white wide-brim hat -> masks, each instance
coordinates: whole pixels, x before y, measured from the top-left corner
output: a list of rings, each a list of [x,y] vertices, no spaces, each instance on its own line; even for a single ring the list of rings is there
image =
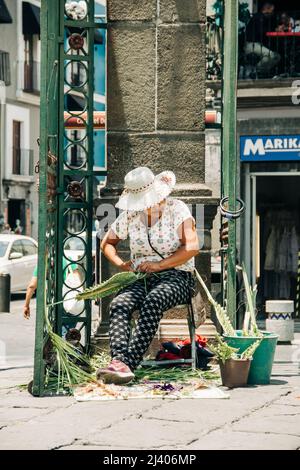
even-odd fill
[[[139,167],[126,174],[124,181],[124,189],[116,205],[117,208],[128,211],[142,211],[159,203],[169,195],[175,186],[176,180],[175,174],[171,171],[164,171],[155,176],[153,172],[148,167]]]

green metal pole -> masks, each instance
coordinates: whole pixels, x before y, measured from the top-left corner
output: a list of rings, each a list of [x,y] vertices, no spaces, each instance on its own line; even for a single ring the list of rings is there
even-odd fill
[[[239,2],[236,0],[224,0],[224,33],[223,56],[223,85],[222,102],[223,106],[222,133],[222,196],[229,196],[229,210],[236,210],[237,185],[236,118],[237,92],[237,78],[238,36],[238,6]],[[228,227],[227,277],[226,288],[226,304],[229,315],[234,326],[236,325],[236,220],[229,220]]]
[[[46,179],[47,163],[47,138],[46,133],[40,131],[39,175],[39,232],[38,236],[39,240],[38,253],[38,274],[39,272],[37,295],[36,320],[35,347],[34,365],[33,394],[38,396],[42,395],[44,386],[44,372],[43,349],[44,319],[45,290],[43,287],[46,282],[45,244],[44,234],[47,215],[47,183]],[[40,89],[41,102],[46,102],[47,67],[48,50],[47,45],[47,30],[48,14],[47,1],[42,0],[41,7],[41,91]],[[40,115],[40,128],[41,130],[47,127],[47,111],[46,106],[41,106]]]
[[[57,83],[57,68],[58,48],[57,43],[58,29],[57,14],[58,0],[47,1],[42,0],[41,5],[41,56],[40,131],[39,178],[39,229],[38,238],[39,242],[38,253],[38,278],[36,320],[35,351],[33,394],[41,396],[44,390],[45,364],[43,357],[43,351],[47,336],[45,329],[45,305],[56,300],[55,277],[54,273],[56,265],[56,228],[57,222],[56,197],[49,199],[48,194],[51,185],[49,179],[51,171],[54,178],[57,170],[48,168],[48,152],[49,148],[57,156],[57,95],[56,91]],[[55,307],[48,311],[51,322],[54,322]]]

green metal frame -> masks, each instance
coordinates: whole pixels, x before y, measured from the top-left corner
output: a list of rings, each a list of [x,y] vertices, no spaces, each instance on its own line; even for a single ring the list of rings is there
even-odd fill
[[[221,191],[223,196],[229,196],[229,209],[235,212],[236,208],[237,186],[237,152],[236,129],[237,85],[238,49],[238,0],[224,0],[223,71],[222,108],[223,106],[222,119],[222,186]],[[229,220],[228,225],[228,248],[226,256],[226,264],[227,278],[223,285],[224,304],[225,304],[232,323],[236,326],[236,220]],[[224,279],[225,270],[224,265],[222,270]]]
[[[105,170],[94,171],[94,28],[107,28],[106,22],[101,20],[95,24],[94,0],[87,0],[87,15],[84,19],[76,20],[67,17],[65,11],[65,0],[41,0],[41,100],[40,123],[40,144],[39,223],[38,283],[33,394],[40,396],[46,392],[45,387],[46,364],[44,358],[44,346],[48,339],[45,324],[45,315],[47,314],[54,331],[62,336],[74,323],[84,334],[83,341],[87,352],[89,351],[91,331],[91,304],[86,300],[84,310],[76,318],[65,311],[61,301],[68,290],[74,291],[74,296],[79,286],[66,286],[66,264],[81,273],[82,288],[92,286],[93,274],[92,245],[93,211],[93,186],[95,177],[107,175]],[[83,254],[75,267],[63,248],[66,241],[79,235],[83,238],[84,247]],[[80,139],[80,145],[86,159],[84,164],[77,168],[70,168],[67,159],[69,146],[77,146]],[[86,79],[80,84],[66,81],[68,64],[80,62],[85,71]],[[80,115],[85,129],[78,131],[80,138],[64,127],[67,119],[64,114],[67,110],[71,117]],[[84,111],[76,112],[66,108],[66,96],[70,93],[85,98],[86,105]],[[75,26],[84,39],[84,46],[79,50],[74,50],[68,40]],[[74,184],[81,185],[82,191],[74,195],[69,188]],[[79,227],[78,215],[84,223]],[[67,222],[72,213],[72,223]]]

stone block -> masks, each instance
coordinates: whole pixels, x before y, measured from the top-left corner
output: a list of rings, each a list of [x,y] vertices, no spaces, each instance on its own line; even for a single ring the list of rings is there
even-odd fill
[[[205,0],[160,0],[160,8],[159,17],[162,22],[167,23],[205,22],[206,20],[206,4]]]
[[[111,24],[108,29],[108,71],[109,83],[107,91],[108,124],[108,130],[137,130],[150,131],[154,129],[155,111],[155,30],[154,26],[148,26],[144,24]]]
[[[138,166],[148,166],[156,173],[160,172],[167,169],[175,172],[178,183],[185,183],[187,184],[204,182],[205,172],[205,164],[204,157],[205,141],[203,132],[191,134],[192,133],[184,134],[142,134],[116,133],[110,132],[108,135],[108,186],[122,186],[125,174],[130,170]]]
[[[135,21],[151,21],[155,18],[156,14],[157,6],[157,0],[107,0],[107,5],[108,21],[122,21],[126,20]]]
[[[191,25],[167,26],[162,25],[158,29],[158,67],[157,71],[158,75],[157,104],[157,125],[158,129],[195,131],[204,130],[205,96],[205,29],[196,23]]]

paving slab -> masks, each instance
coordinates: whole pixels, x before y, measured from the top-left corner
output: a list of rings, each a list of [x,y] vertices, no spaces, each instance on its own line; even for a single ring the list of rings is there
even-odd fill
[[[191,440],[198,435],[200,428],[198,423],[191,423],[167,421],[160,421],[156,420],[131,418],[125,421],[119,422],[109,427],[105,432],[98,436],[90,434],[87,438],[90,443],[107,447],[115,447],[121,444],[129,449],[157,449],[163,447],[161,446],[172,448],[175,443],[182,446],[187,444]]]
[[[94,402],[78,403],[73,399],[66,407],[57,409],[52,409],[45,415],[40,415],[29,421],[4,428],[0,432],[0,449],[21,449],[32,448],[33,443],[36,449],[55,449],[63,446],[72,444],[74,441],[85,438],[91,434],[96,439],[103,435],[103,431],[116,423],[117,425],[128,422],[130,416],[135,416],[139,417],[144,411],[156,406],[161,406],[154,400],[140,400],[138,408],[136,403],[130,401],[114,402],[113,406],[108,402]]]
[[[295,436],[288,436],[283,434],[279,434],[254,432],[233,432],[231,428],[223,428],[225,429],[213,432],[203,438],[194,442],[188,446],[182,448],[182,450],[295,450],[300,448],[300,438]]]
[[[0,430],[8,426],[14,425],[25,422],[29,421],[49,412],[48,409],[26,408],[6,408],[0,407]]]
[[[278,413],[272,405],[271,407],[263,410],[258,413],[255,413],[251,416],[245,418],[236,423],[232,427],[232,431],[256,432],[259,433],[268,433],[284,435],[297,436],[300,438],[300,416],[299,412],[295,413]]]

